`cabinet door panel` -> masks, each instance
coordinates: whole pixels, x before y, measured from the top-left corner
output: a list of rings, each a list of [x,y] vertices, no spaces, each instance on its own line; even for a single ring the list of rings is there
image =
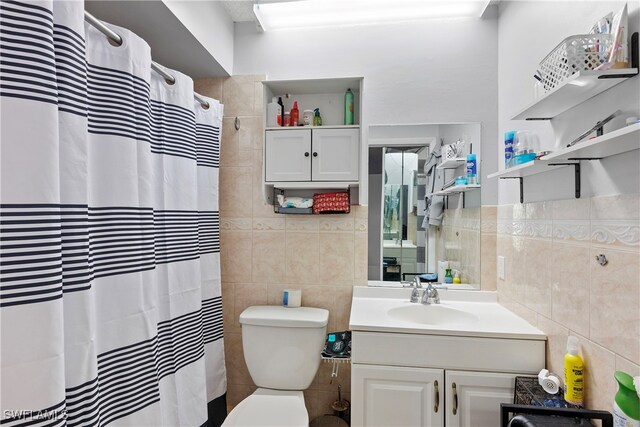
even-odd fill
[[[267,131],[265,141],[265,178],[266,182],[290,181],[309,181],[311,178],[311,131],[307,129],[303,130],[283,130]]]
[[[512,374],[454,371],[447,370],[445,374],[446,380],[446,426],[455,427],[463,426],[474,427],[492,427],[500,425],[500,403],[512,403],[516,376],[521,374]]]
[[[359,139],[359,129],[314,129],[312,136],[313,157],[312,160],[312,180],[317,181],[357,181],[359,177],[359,160],[360,156]]]
[[[444,401],[443,389],[444,371],[440,369],[396,367],[386,366],[364,365],[353,364],[352,369],[352,426],[424,426],[435,427],[443,425]]]

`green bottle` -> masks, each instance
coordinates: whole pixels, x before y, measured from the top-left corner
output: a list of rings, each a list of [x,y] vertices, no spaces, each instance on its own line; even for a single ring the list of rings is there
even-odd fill
[[[344,125],[354,125],[354,95],[350,88],[346,90],[345,97],[345,108],[344,121]]]
[[[618,427],[635,427],[640,426],[640,399],[634,386],[632,377],[627,373],[620,371],[615,371],[614,376],[618,384],[618,391],[615,396],[613,408],[614,426]]]
[[[314,111],[315,112],[313,120],[313,126],[321,126],[322,124],[322,117],[321,119],[319,108],[315,108]]]
[[[453,282],[452,268],[446,268],[445,272],[444,283],[448,284],[452,284]]]

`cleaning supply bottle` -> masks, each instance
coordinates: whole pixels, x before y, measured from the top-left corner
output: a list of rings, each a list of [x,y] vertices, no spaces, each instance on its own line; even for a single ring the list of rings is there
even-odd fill
[[[320,111],[319,108],[314,109],[314,113],[315,111],[313,122],[313,126],[321,126],[322,124],[322,119],[320,115]]]
[[[467,179],[468,185],[477,185],[477,171],[476,154],[472,153],[466,156],[466,161]]]
[[[279,120],[279,126],[285,126],[284,121],[285,116],[284,105],[282,99],[282,97],[278,97],[278,99],[277,103],[279,106],[280,107],[279,114],[280,119]]]
[[[584,362],[582,358],[579,354],[580,345],[577,337],[573,336],[569,336],[567,342],[567,352],[564,357],[564,399],[569,403],[575,405],[582,406],[584,397]]]
[[[633,378],[627,373],[620,371],[615,371],[614,376],[618,384],[618,390],[614,399],[613,409],[614,427],[640,427],[640,402],[639,393],[634,386]]]
[[[298,105],[297,101],[294,101],[293,106],[290,111],[290,126],[298,127],[299,123],[299,112]]]
[[[350,88],[346,90],[345,97],[345,108],[344,121],[344,125],[354,125],[354,95]]]
[[[277,97],[273,97],[271,102],[267,104],[267,112],[266,110],[267,121],[266,125],[269,127],[274,127],[279,125],[278,121],[278,117],[280,114],[280,106],[277,101]]]

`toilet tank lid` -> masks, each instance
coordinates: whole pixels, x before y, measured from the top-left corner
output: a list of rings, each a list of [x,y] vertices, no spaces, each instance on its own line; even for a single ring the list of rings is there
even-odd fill
[[[253,306],[244,310],[241,314],[239,319],[241,324],[284,327],[297,327],[301,328],[310,327],[323,327],[327,325],[329,313],[326,309],[307,307],[290,308],[281,306]]]

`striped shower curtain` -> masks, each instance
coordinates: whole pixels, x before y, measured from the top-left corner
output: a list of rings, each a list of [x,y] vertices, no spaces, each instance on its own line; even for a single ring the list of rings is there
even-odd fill
[[[141,426],[207,426],[207,405],[226,393],[223,346],[219,256],[218,170],[222,104],[210,98],[208,110],[193,101],[193,82],[189,77],[168,69],[177,79],[171,86],[151,70],[150,47],[128,30],[112,26],[125,42],[114,47],[103,34],[83,22],[83,2],[73,1],[0,1],[1,62],[0,227],[1,260],[0,293],[1,425],[6,426],[93,426],[116,425]]]

